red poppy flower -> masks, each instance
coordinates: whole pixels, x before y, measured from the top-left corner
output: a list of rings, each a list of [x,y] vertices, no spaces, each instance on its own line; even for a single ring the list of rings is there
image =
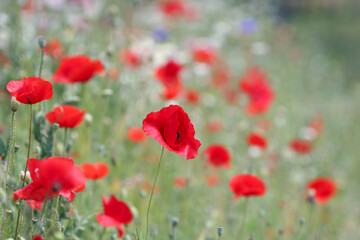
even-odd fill
[[[177,63],[173,60],[170,60],[165,64],[156,69],[155,70],[155,77],[162,83],[166,86],[172,86],[178,84],[178,83],[180,79],[179,75],[183,67]]]
[[[222,130],[223,126],[223,124],[220,120],[216,120],[216,119],[214,120],[210,120],[206,125],[206,130],[210,132],[216,132]]]
[[[117,228],[119,238],[123,237],[124,231],[122,227],[123,224],[129,224],[132,220],[133,217],[130,209],[125,202],[120,201],[116,199],[115,195],[111,195],[110,199],[106,199],[105,197],[102,197],[104,212],[103,214],[98,214],[96,217],[97,222],[101,225],[105,227],[109,227],[114,226]]]
[[[334,181],[328,178],[321,177],[313,180],[309,182],[306,188],[308,195],[310,195],[311,194],[315,201],[319,204],[323,205],[325,204],[335,195],[336,191],[336,185]]]
[[[41,204],[45,202],[42,200],[43,201],[29,200],[28,199],[27,203],[34,211],[35,207],[37,209],[40,211],[42,210],[42,206]]]
[[[88,179],[96,180],[104,177],[108,174],[109,170],[109,169],[106,163],[100,162],[96,163],[83,163],[81,166],[82,170],[83,169],[85,177]]]
[[[217,176],[215,175],[209,175],[207,176],[206,177],[206,183],[210,186],[216,186],[218,184],[219,180]]]
[[[171,100],[175,99],[179,96],[181,92],[183,87],[180,81],[177,82],[173,84],[168,84],[164,85],[164,90],[162,94],[161,93],[161,98],[165,100]]]
[[[53,95],[53,91],[52,84],[49,82],[37,77],[33,77],[25,78],[24,76],[23,80],[14,81],[14,80],[10,81],[7,85],[7,89],[14,98],[18,101],[24,104],[35,104],[42,101],[46,100],[51,99]]]
[[[239,95],[237,91],[235,91],[232,87],[228,87],[224,89],[224,92],[225,98],[227,102],[227,103],[231,104],[235,104],[237,103],[239,99]]]
[[[74,106],[70,105],[62,105],[64,106],[59,106],[54,108],[53,111],[46,114],[46,118],[51,124],[58,123],[60,128],[73,128],[79,125],[82,121],[84,117],[85,111],[86,110],[80,110]]]
[[[246,197],[255,196],[262,196],[264,195],[266,191],[266,187],[262,180],[258,177],[250,174],[239,174],[241,175],[236,175],[230,179],[229,183],[229,187],[231,190],[235,195],[234,199],[236,199],[242,196]]]
[[[152,184],[149,182],[144,182],[143,186],[142,184],[142,189],[149,193],[151,193],[152,189]],[[160,190],[159,191],[159,187],[155,186],[154,190],[154,194],[158,194]]]
[[[306,140],[300,139],[295,139],[290,142],[290,148],[294,151],[299,154],[307,154],[311,152],[312,148],[312,146],[310,142]]]
[[[203,153],[207,160],[208,164],[209,164],[215,167],[221,167],[230,168],[231,156],[227,149],[226,150],[225,146],[218,144],[213,144],[206,148]]]
[[[212,76],[212,84],[216,87],[222,87],[226,85],[230,82],[230,76],[227,67],[218,67],[214,69]]]
[[[247,142],[249,146],[256,146],[262,149],[266,149],[267,145],[267,141],[262,135],[255,133],[251,133],[247,138]]]
[[[40,235],[36,235],[33,239],[32,237],[32,240],[43,240],[43,239]]]
[[[310,120],[309,127],[315,130],[317,134],[318,134],[322,131],[324,123],[323,124],[323,119],[321,115],[318,115],[316,116]]]
[[[193,58],[195,62],[203,63],[208,64],[212,64],[216,61],[217,57],[216,51],[211,47],[209,46],[199,46],[194,48],[192,54],[193,54]]]
[[[195,90],[190,90],[188,89],[185,93],[185,97],[188,103],[195,105],[199,103],[200,99],[199,92]]]
[[[164,14],[164,16],[173,18],[176,17],[182,17],[187,15],[187,5],[185,1],[179,0],[167,0],[160,2],[158,5],[159,10]]]
[[[188,116],[180,106],[176,105],[171,105],[164,108],[157,112],[153,112],[149,113],[143,121],[143,129],[146,134],[151,137],[158,141],[161,145],[169,150],[178,154],[181,156],[186,157],[186,159],[192,159],[196,157],[198,153],[198,149],[201,144],[198,140],[194,138],[195,130]]]
[[[251,115],[261,114],[266,112],[270,106],[273,101],[274,95],[273,91],[271,87],[268,83],[266,79],[266,75],[259,69],[255,67],[248,70],[243,77],[239,80],[239,88],[247,94],[249,99],[249,103],[247,106],[247,113]]]
[[[124,49],[120,54],[120,58],[124,63],[127,66],[134,68],[141,66],[142,63],[140,55],[131,50],[127,49]]]
[[[146,136],[143,131],[140,127],[138,127],[132,126],[134,127],[130,127],[127,134],[129,140],[135,143],[140,143],[144,141]]]
[[[65,54],[58,39],[49,39],[51,40],[47,41],[46,45],[44,48],[44,52],[52,58],[57,59],[63,58],[65,55]]]
[[[188,182],[188,179],[182,177],[178,177],[174,179],[174,185],[177,187],[181,188],[187,186]]]
[[[33,181],[25,187],[14,192],[14,202],[19,198],[26,200],[33,200],[40,201],[45,199],[46,195],[49,197],[57,197],[59,194],[66,198],[71,202],[74,198],[76,192],[80,192],[84,190],[86,178],[80,168],[76,166],[71,158],[55,157],[50,157],[44,160],[32,159],[28,159],[28,167],[31,178]]]
[[[103,72],[104,68],[102,64],[99,60],[92,60],[88,57],[84,55],[79,55],[75,56],[71,56],[63,58],[60,63],[58,68],[55,72],[53,76],[53,81],[55,82],[67,84],[71,84],[79,82],[82,83],[89,81],[94,75]]]

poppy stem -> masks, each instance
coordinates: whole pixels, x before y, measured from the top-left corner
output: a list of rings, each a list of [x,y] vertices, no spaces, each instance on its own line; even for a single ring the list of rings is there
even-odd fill
[[[63,147],[63,156],[66,157],[67,157],[67,149],[66,151],[67,145],[67,134],[68,128],[65,128],[63,145],[64,149]]]
[[[245,201],[243,211],[243,215],[240,229],[239,238],[241,237],[244,230],[244,226],[245,224],[247,214],[247,210],[249,203],[249,198],[247,197]]]
[[[41,224],[42,220],[44,213],[46,210],[48,199],[48,195],[49,191],[46,192],[44,207],[41,212],[40,218],[39,221]]]
[[[102,240],[105,233],[106,229],[104,226],[103,229],[99,236],[99,240]]]
[[[145,240],[147,239],[148,234],[148,230],[149,218],[150,208],[155,187],[159,172],[163,156],[164,151],[164,147],[162,147],[162,149],[159,162],[158,164],[157,171],[154,182],[153,184],[151,193],[148,205],[147,214],[146,231]]]
[[[40,79],[41,78],[43,66],[44,49],[44,47],[40,47],[41,51],[40,62],[39,71],[38,75]],[[44,100],[42,103],[43,111],[47,112],[46,111],[46,103]],[[40,105],[40,110],[41,108],[41,103]]]
[[[32,124],[33,117],[32,108],[32,104],[29,104],[30,115],[29,126],[29,132],[28,149],[26,162],[25,169],[24,173],[25,173],[24,177],[22,180],[22,188],[24,187],[25,183],[27,168],[28,160],[30,156],[31,142]],[[20,203],[19,204],[17,220],[15,233],[14,240],[18,239],[17,238],[19,228],[19,224],[21,212],[22,206],[22,199],[20,199]]]

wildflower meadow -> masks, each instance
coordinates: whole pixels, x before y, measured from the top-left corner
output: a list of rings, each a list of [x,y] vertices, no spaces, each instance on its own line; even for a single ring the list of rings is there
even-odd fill
[[[0,239],[9,240],[98,240],[111,239],[142,240],[360,240],[360,194],[359,159],[360,83],[355,64],[335,56],[322,38],[327,20],[309,21],[306,5],[307,1],[290,1],[293,5],[280,5],[284,1],[186,0],[1,0],[0,8]],[[317,1],[316,9],[333,14],[345,4],[337,0],[329,5],[324,1]],[[341,46],[341,34],[336,41]],[[354,41],[354,52],[359,49]],[[341,28],[346,37],[346,29]]]

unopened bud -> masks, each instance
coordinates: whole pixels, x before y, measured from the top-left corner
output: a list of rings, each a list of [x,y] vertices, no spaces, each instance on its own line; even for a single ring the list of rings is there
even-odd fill
[[[111,240],[116,240],[117,239],[117,235],[115,234],[111,234],[110,237]]]
[[[26,173],[25,179],[26,183],[29,183],[31,180],[30,172],[28,170]]]
[[[38,43],[39,47],[43,49],[46,45],[47,42],[45,38],[43,37],[39,37],[38,39]]]
[[[92,123],[93,119],[92,115],[90,113],[86,113],[84,117],[85,122],[88,126],[89,125]]]
[[[175,218],[172,218],[172,227],[175,228],[178,226],[179,220],[177,217],[173,217]]]
[[[54,123],[53,126],[52,126],[54,131],[55,131],[59,129],[59,124],[58,123]]]
[[[24,181],[25,175],[24,171],[21,171],[19,175],[20,179],[23,181]]]
[[[300,218],[299,220],[299,224],[302,225],[305,223],[305,219],[304,218]]]
[[[218,236],[220,237],[223,233],[223,227],[218,227],[217,230]]]
[[[56,232],[60,232],[61,230],[61,223],[59,222],[55,222],[55,226],[54,227]]]
[[[113,90],[111,89],[107,89],[103,90],[102,94],[104,97],[108,97],[113,95]]]
[[[13,112],[16,112],[18,109],[20,105],[20,102],[15,99],[17,98],[12,97],[11,100],[10,105]]]

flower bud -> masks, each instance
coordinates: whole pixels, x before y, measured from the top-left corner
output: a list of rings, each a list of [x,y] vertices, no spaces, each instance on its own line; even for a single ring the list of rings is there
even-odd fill
[[[218,235],[220,238],[223,233],[223,227],[218,227],[217,230]]]
[[[18,109],[20,105],[20,102],[15,99],[17,98],[12,97],[11,100],[10,105],[13,112],[16,112]]]
[[[92,115],[90,113],[86,113],[84,117],[85,122],[88,126],[89,125],[92,123],[93,119]]]
[[[38,39],[38,43],[39,47],[43,49],[46,45],[47,42],[45,38],[43,37],[39,37]]]
[[[24,171],[21,171],[19,175],[20,179],[23,181],[25,177],[25,175]]]
[[[300,218],[299,220],[299,224],[302,225],[305,223],[305,219],[304,218]]]
[[[27,170],[25,177],[26,184],[27,182],[28,184],[31,180],[30,172],[28,171]]]
[[[111,89],[105,89],[104,91],[103,89],[102,96],[107,97],[114,95],[113,94],[113,90]]]
[[[172,218],[172,227],[175,228],[178,226],[179,220],[177,217],[173,217],[175,218]]]

